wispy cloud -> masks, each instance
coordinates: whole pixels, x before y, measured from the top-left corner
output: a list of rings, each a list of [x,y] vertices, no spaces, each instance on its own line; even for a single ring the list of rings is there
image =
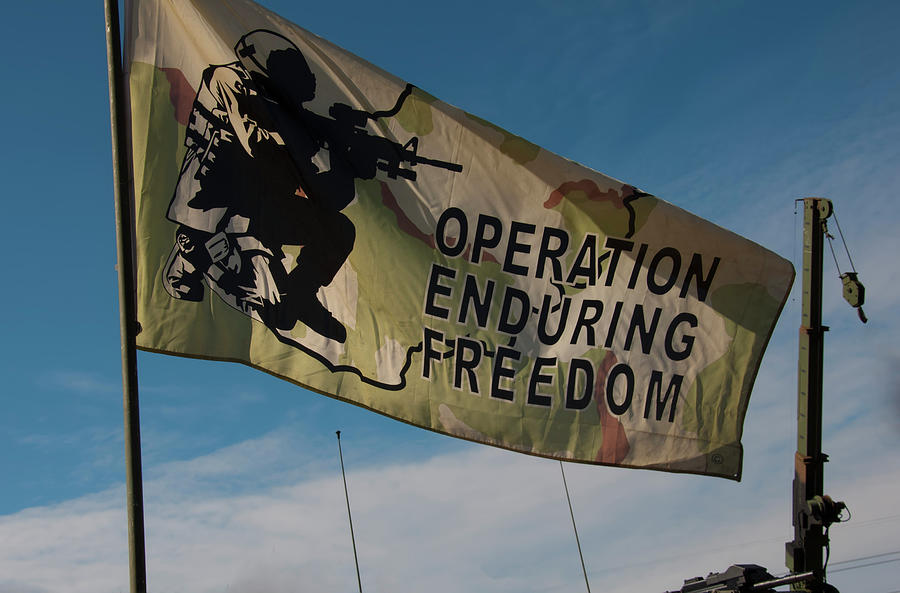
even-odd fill
[[[51,593],[46,589],[38,588],[13,580],[6,580],[4,581],[0,581],[0,593]]]
[[[35,433],[23,434],[16,440],[20,443],[45,448],[77,446],[82,449],[97,447],[106,447],[110,442],[122,441],[122,429],[118,427],[101,426],[97,425],[82,428],[74,431],[66,432]]]
[[[92,372],[63,370],[55,370],[42,375],[38,380],[39,385],[46,388],[53,388],[83,394],[107,394],[122,391],[121,381],[107,378]]]
[[[555,592],[579,588],[582,577],[557,463],[467,444],[454,453],[413,461],[352,470],[348,476],[363,581],[368,591],[418,591]],[[278,432],[192,460],[150,468],[145,488],[150,585],[154,590],[208,592],[266,593],[355,589],[355,573],[340,475],[333,471],[288,476],[277,483],[267,477],[275,463],[295,472],[314,462],[287,434]],[[790,539],[789,464],[771,459],[767,477],[773,487],[759,487],[762,476],[754,474],[752,483],[737,484],[708,478],[567,465],[567,475],[592,585],[607,591],[662,591],[679,587],[682,579],[725,568],[733,562],[756,562],[783,573],[783,542]],[[123,488],[117,488],[57,505],[31,509],[0,518],[0,573],[17,576],[15,591],[119,592],[127,582]],[[900,473],[888,456],[861,461],[851,472],[836,472],[831,487],[845,496],[854,512],[854,523],[834,528],[834,561],[896,548],[895,532],[876,520],[886,512],[880,502],[900,495]]]

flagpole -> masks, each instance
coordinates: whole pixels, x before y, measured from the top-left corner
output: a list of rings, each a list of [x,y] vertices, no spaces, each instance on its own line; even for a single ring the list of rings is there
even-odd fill
[[[126,113],[124,106],[124,87],[118,5],[118,0],[104,0],[105,10],[108,69],[116,223],[118,285],[123,384],[124,435],[126,459],[126,493],[129,547],[130,593],[146,593],[146,576],[138,389],[136,351],[136,335],[138,331],[135,298],[133,244],[133,225],[130,201],[130,178],[127,154]]]

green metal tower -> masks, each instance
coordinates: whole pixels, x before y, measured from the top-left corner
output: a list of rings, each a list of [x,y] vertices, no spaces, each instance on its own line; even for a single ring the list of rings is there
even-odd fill
[[[797,448],[795,456],[795,476],[793,482],[793,512],[794,540],[786,544],[786,566],[792,573],[813,572],[813,579],[792,584],[793,590],[817,593],[837,590],[825,582],[824,553],[828,545],[828,527],[839,520],[845,506],[843,502],[836,502],[824,493],[824,464],[829,459],[822,451],[823,355],[824,335],[828,328],[822,324],[822,289],[824,244],[827,233],[827,220],[833,213],[832,201],[822,198],[804,198],[803,202],[804,218],[803,229],[802,312],[799,336],[797,432]],[[845,286],[844,297],[858,308],[862,303],[862,287],[852,274],[851,283],[859,296],[857,304],[848,298],[847,279],[842,276]]]
[[[733,565],[723,572],[686,580],[680,591],[671,593],[775,593],[775,587],[790,585],[793,591],[812,593],[838,593],[837,589],[826,582],[828,529],[833,523],[841,521],[846,505],[824,494],[824,464],[829,458],[821,451],[823,404],[823,357],[824,335],[828,328],[822,324],[823,257],[825,238],[832,239],[827,228],[827,220],[833,213],[831,200],[810,197],[802,199],[804,211],[802,281],[802,312],[799,339],[798,379],[797,446],[795,457],[795,474],[793,482],[792,521],[794,528],[794,539],[786,544],[786,564],[791,574],[779,578],[773,577],[761,566],[750,564]],[[844,300],[857,309],[860,321],[867,322],[862,308],[865,292],[855,270],[841,274]]]

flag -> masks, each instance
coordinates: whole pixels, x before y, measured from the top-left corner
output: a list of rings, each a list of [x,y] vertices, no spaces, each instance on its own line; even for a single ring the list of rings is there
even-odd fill
[[[598,464],[698,473],[740,479],[742,425],[756,371],[795,274],[790,263],[770,251],[645,192],[563,158],[439,99],[247,0],[132,0],[128,5],[126,48],[134,181],[139,348],[148,351],[243,363],[315,391],[439,433],[539,456]]]

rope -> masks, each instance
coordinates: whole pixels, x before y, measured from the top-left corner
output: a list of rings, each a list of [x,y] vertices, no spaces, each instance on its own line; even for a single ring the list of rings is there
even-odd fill
[[[838,227],[840,237],[841,237],[848,259],[850,262],[851,268],[854,273],[857,273],[850,254],[849,249],[844,238],[836,213],[833,213],[837,227]]]
[[[833,236],[827,232],[827,227],[825,230],[825,236],[828,241],[828,243],[835,265],[839,278],[841,275],[840,266],[839,266],[833,246]]]

